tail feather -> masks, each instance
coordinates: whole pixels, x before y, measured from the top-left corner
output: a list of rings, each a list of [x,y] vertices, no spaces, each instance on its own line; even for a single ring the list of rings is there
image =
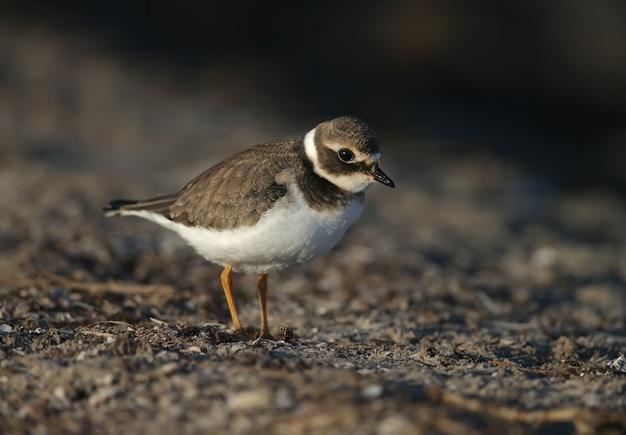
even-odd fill
[[[177,199],[178,194],[172,194],[144,200],[133,200],[119,199],[110,201],[108,205],[103,210],[106,216],[122,216],[126,214],[130,214],[134,211],[148,211],[160,214],[168,218],[169,218],[170,208]]]

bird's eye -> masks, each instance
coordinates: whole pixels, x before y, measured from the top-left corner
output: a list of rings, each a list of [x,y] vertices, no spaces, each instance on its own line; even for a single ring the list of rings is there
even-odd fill
[[[340,160],[347,163],[347,162],[351,162],[354,158],[354,153],[350,150],[345,148],[338,150],[338,155]]]

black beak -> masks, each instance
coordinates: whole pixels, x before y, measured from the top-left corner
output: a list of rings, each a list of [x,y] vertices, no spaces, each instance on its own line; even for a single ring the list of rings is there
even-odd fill
[[[393,188],[395,185],[393,181],[377,166],[375,168],[374,175],[374,179],[379,182],[385,185]]]

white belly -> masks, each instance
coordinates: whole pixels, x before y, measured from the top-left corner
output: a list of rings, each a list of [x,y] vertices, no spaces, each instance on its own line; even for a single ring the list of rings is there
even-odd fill
[[[126,213],[146,218],[176,232],[205,259],[223,266],[230,264],[235,272],[254,273],[259,274],[281,269],[294,264],[306,262],[327,252],[343,237],[347,229],[359,216],[363,207],[363,200],[357,199],[344,208],[326,212],[314,211],[305,206],[303,198],[299,195],[292,195],[290,201],[285,197],[272,209],[265,213],[255,225],[229,230],[217,230],[198,227],[191,227],[176,223],[159,214],[145,211],[139,211]]]

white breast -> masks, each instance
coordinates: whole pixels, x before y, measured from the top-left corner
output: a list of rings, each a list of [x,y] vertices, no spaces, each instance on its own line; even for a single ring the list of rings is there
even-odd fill
[[[321,212],[310,209],[300,194],[294,189],[290,189],[289,194],[282,198],[274,207],[264,214],[255,225],[228,230],[217,230],[198,227],[191,227],[176,223],[159,214],[146,211],[135,211],[126,213],[146,218],[176,232],[205,259],[223,266],[230,264],[236,272],[259,274],[281,269],[294,264],[306,262],[327,252],[343,237],[347,229],[359,216],[363,207],[362,199],[356,199],[344,208]]]

